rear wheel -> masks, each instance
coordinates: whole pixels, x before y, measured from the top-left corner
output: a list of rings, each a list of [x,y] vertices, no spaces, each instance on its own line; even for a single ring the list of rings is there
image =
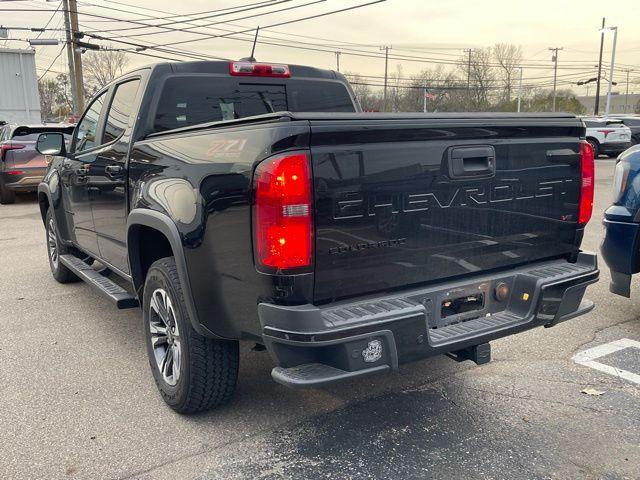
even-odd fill
[[[239,355],[238,342],[218,340],[202,336],[193,329],[187,310],[175,263],[172,256],[155,261],[150,268],[145,281],[143,301],[143,327],[145,332],[148,356],[154,379],[162,397],[169,406],[179,413],[194,413],[217,407],[230,399],[234,392],[238,373]]]
[[[588,139],[587,142],[592,146],[594,154],[594,158],[597,159],[600,153],[600,148],[599,144],[596,140],[590,139]]]
[[[15,192],[11,190],[5,185],[4,181],[0,180],[0,204],[11,204],[15,203],[16,197]]]
[[[45,218],[45,226],[47,246],[47,250],[51,272],[56,281],[63,283],[67,283],[79,281],[79,278],[60,261],[60,256],[75,253],[72,249],[61,242],[58,232],[56,222],[51,208],[49,208]]]

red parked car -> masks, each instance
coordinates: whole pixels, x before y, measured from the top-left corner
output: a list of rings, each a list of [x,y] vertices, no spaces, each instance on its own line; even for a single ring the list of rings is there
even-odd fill
[[[20,125],[10,124],[0,125],[0,204],[6,204],[15,203],[15,192],[35,192],[45,173],[48,165],[46,157],[36,151],[35,144],[40,133],[51,132],[58,132],[63,133],[68,143],[75,125],[60,123],[50,124]]]

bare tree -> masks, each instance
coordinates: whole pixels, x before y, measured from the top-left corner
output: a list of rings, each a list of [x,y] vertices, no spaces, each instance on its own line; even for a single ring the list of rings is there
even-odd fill
[[[41,112],[44,119],[48,121],[58,121],[66,118],[70,116],[72,111],[67,78],[67,74],[58,74],[55,78],[47,77],[38,81],[38,87],[39,91]]]
[[[401,104],[401,98],[404,97],[405,92],[406,88],[403,88],[404,81],[404,77],[403,68],[401,64],[397,64],[395,73],[391,74],[389,77],[389,85],[391,88],[391,111],[394,112],[402,111]]]
[[[461,81],[453,71],[446,70],[443,65],[439,65],[433,69],[426,69],[411,78],[411,88],[407,89],[401,104],[403,111],[423,111],[426,102],[427,111],[447,111],[460,110],[462,107],[461,94],[465,91],[460,89]]]
[[[499,66],[500,72],[500,79],[503,85],[503,101],[509,102],[517,76],[518,71],[522,60],[522,50],[520,46],[516,46],[512,44],[498,43],[492,47],[493,58]]]
[[[464,78],[469,78],[469,83],[470,87],[467,94],[466,109],[474,111],[480,111],[489,109],[491,90],[495,81],[495,72],[491,64],[492,52],[491,48],[473,49],[469,55],[465,54],[459,61],[459,70]]]
[[[57,105],[57,95],[58,97],[59,86],[55,79],[45,78],[38,81],[38,86],[40,101],[41,117],[46,120],[54,120],[55,112]]]
[[[346,72],[345,76],[349,82],[354,92],[356,99],[364,111],[381,111],[383,101],[381,95],[375,93],[365,78],[357,74]]]
[[[116,78],[123,74],[129,62],[129,59],[124,52],[120,51],[106,50],[90,51],[83,55],[83,66],[88,93],[90,97],[97,90],[109,83]]]

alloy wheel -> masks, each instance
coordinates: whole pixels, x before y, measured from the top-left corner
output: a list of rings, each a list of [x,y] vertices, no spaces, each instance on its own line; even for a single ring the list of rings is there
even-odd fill
[[[52,217],[49,221],[49,226],[47,234],[47,241],[50,258],[53,266],[54,270],[58,268],[59,256],[57,240],[56,229],[54,221]]]
[[[182,353],[180,333],[176,319],[176,314],[169,294],[163,288],[158,288],[151,294],[149,317],[149,325],[151,336],[151,343],[156,364],[164,380],[167,384],[172,386],[176,385],[179,379]]]

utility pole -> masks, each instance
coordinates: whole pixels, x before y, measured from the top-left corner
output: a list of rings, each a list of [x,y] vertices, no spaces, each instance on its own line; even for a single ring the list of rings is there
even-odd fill
[[[628,107],[629,86],[629,74],[634,70],[632,69],[625,69],[626,75],[626,85],[625,102],[624,113],[627,113]]]
[[[389,49],[393,48],[390,46],[384,46],[380,49],[385,51],[385,64],[384,83],[383,106],[383,111],[387,111],[387,96],[388,74],[388,55]]]
[[[73,44],[74,69],[78,108],[78,116],[84,109],[84,92],[83,73],[81,53],[80,49],[76,45],[79,30],[78,23],[78,12],[76,0],[68,0],[64,3],[67,3],[71,33]]]
[[[607,30],[612,30],[614,34],[613,41],[612,49],[612,53],[608,83],[608,87],[606,103],[605,112],[605,120],[607,119],[610,112],[610,107],[611,93],[613,81],[615,58],[616,51],[617,35],[618,30],[617,27],[606,27]]]
[[[598,70],[595,99],[594,115],[598,115],[599,111],[600,91],[602,63],[604,40],[605,19],[603,16],[602,23],[601,36],[599,56]]]
[[[335,54],[336,55],[337,71],[340,72],[340,59],[341,53],[340,51],[336,51]]]
[[[78,107],[78,93],[76,89],[74,61],[74,48],[69,17],[69,9],[68,0],[63,0],[63,11],[65,26],[68,69],[69,70],[68,77],[68,81],[71,86],[72,104],[72,109],[73,115],[79,115],[80,113]]]
[[[472,55],[473,49],[470,48],[463,51],[468,54],[467,77],[467,101],[470,102],[471,95],[470,90],[471,69],[471,65]]]
[[[520,72],[519,73],[519,83],[517,101],[517,112],[519,113],[521,110],[521,103],[522,87],[523,71],[523,67],[519,67]]]
[[[558,51],[563,50],[563,47],[554,47],[548,49],[554,52],[552,56],[552,60],[554,63],[554,69],[553,92],[553,96],[552,111],[555,112],[556,110],[557,86],[557,75],[558,55]]]

